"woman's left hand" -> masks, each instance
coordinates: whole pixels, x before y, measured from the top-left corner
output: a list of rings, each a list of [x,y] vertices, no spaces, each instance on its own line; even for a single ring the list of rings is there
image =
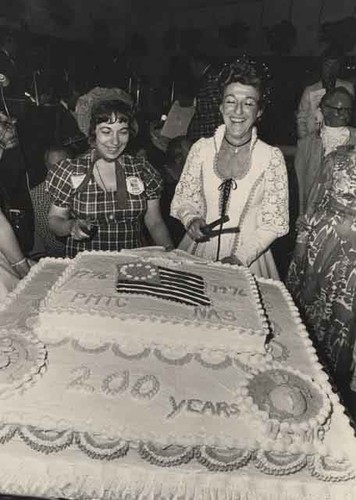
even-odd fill
[[[236,256],[232,255],[231,255],[227,257],[223,257],[225,258],[221,259],[221,263],[226,264],[243,266],[243,264]]]

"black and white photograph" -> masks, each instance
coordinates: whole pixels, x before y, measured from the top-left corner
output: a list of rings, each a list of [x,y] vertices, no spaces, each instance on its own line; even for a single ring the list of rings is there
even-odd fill
[[[356,0],[0,0],[0,500],[356,500]]]

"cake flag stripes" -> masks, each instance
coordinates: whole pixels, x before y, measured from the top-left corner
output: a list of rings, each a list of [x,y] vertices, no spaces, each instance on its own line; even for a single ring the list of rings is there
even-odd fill
[[[140,262],[123,264],[118,267],[117,291],[121,293],[143,295],[174,301],[187,305],[196,306],[211,306],[210,298],[205,294],[205,283],[202,277],[193,273]]]

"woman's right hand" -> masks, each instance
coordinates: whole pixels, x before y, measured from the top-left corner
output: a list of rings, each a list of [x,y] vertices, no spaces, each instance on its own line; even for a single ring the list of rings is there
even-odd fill
[[[73,222],[71,230],[70,235],[74,240],[82,240],[87,239],[90,237],[90,233],[91,225],[90,223],[84,220],[80,219],[75,219]]]
[[[188,235],[195,241],[199,240],[205,237],[204,233],[200,230],[205,226],[206,226],[206,222],[204,219],[200,218],[192,221],[187,230]]]

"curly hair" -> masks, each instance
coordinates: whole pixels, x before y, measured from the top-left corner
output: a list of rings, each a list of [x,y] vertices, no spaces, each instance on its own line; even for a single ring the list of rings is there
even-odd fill
[[[268,83],[270,76],[268,68],[264,63],[260,64],[253,60],[246,57],[243,57],[225,65],[219,75],[218,80],[221,93],[221,97],[223,97],[226,87],[233,83],[238,83],[254,87],[258,92],[260,96],[259,103],[259,107],[263,108],[269,100],[270,90]]]
[[[95,142],[96,136],[96,128],[99,123],[114,123],[117,121],[127,123],[129,128],[130,137],[135,137],[137,134],[137,123],[131,106],[117,99],[113,100],[104,100],[97,103],[92,109],[89,130],[89,141],[91,144]]]

